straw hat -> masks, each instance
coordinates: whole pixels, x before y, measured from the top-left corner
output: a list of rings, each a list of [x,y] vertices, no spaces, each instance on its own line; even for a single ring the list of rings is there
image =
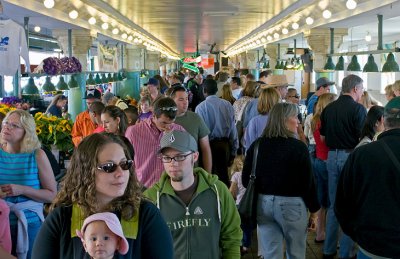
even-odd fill
[[[290,86],[289,85],[286,75],[276,75],[272,74],[267,77],[265,81],[266,85],[263,85],[262,88],[282,87]]]

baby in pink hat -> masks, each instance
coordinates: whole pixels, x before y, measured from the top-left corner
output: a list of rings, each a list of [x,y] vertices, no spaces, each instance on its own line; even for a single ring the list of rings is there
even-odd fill
[[[115,214],[108,212],[103,213],[97,213],[90,216],[85,219],[81,230],[82,231],[76,230],[77,235],[81,238],[84,248],[91,257],[95,259],[112,259],[117,251],[122,255],[125,255],[129,249],[129,245],[125,237],[119,220]]]

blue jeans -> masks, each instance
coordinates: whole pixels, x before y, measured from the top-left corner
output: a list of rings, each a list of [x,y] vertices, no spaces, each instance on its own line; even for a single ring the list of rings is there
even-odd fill
[[[306,252],[306,241],[308,218],[307,209],[301,197],[288,197],[258,194],[257,214],[258,232],[261,245],[261,251],[264,258],[273,259],[282,259],[283,255],[282,253],[283,249],[284,239],[286,244],[286,259],[304,259]]]
[[[327,216],[326,235],[324,245],[323,253],[328,255],[335,254],[337,250],[337,245],[339,237],[339,233],[340,227],[334,212],[334,207],[337,187],[339,176],[350,153],[346,151],[342,150],[337,150],[335,151],[329,151],[328,154],[327,164],[328,176],[328,185],[329,197],[330,205],[327,211]],[[350,237],[342,233],[340,240],[339,258],[347,258],[352,257],[356,254],[355,248],[355,244]]]
[[[315,158],[314,163],[314,172],[316,180],[317,194],[317,196],[320,206],[324,208],[329,208],[330,202],[329,203],[328,186],[328,173],[327,168],[326,161],[322,160],[318,158]]]
[[[311,165],[314,165],[314,162],[316,158],[316,145],[314,144],[309,144],[308,147],[308,149],[311,161]]]
[[[42,223],[39,219],[39,221],[31,223],[28,223],[28,231],[29,249],[27,255],[27,259],[30,259],[33,246],[36,236],[38,233],[42,224]],[[10,227],[12,243],[12,255],[17,256],[16,251],[17,237],[18,239],[17,232],[17,225],[11,225]]]

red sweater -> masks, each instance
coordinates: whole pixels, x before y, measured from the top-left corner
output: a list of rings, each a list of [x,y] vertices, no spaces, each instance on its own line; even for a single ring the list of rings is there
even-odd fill
[[[321,122],[318,122],[318,123],[314,132],[313,133],[316,144],[316,157],[321,160],[327,160],[329,149],[325,143],[326,142],[322,142],[321,137],[320,130],[321,126]]]

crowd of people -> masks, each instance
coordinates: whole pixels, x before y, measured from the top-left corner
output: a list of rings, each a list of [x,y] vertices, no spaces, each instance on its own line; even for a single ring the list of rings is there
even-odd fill
[[[383,107],[374,102],[360,77],[350,74],[343,79],[339,95],[329,92],[335,82],[323,77],[316,81],[316,90],[302,107],[297,89],[290,86],[285,75],[275,75],[267,70],[260,73],[256,82],[254,75],[222,72],[212,75],[174,73],[163,77],[158,75],[150,79],[142,88],[137,106],[127,104],[109,92],[102,94],[96,89],[87,89],[85,96],[87,110],[77,115],[71,134],[75,148],[63,179],[57,184],[48,158],[36,135],[34,118],[25,110],[11,110],[1,121],[0,148],[0,258],[222,258],[235,259],[250,251],[252,234],[257,228],[258,258],[270,259],[281,258],[296,259],[305,258],[307,231],[315,229],[315,243],[323,245],[323,259],[344,258],[375,259],[400,258],[400,211],[399,207],[400,165],[400,80],[385,88],[388,103]],[[237,209],[246,190],[253,169],[255,176],[257,218],[250,224],[243,224]],[[48,108],[47,113],[62,117],[67,98],[58,94]]]

